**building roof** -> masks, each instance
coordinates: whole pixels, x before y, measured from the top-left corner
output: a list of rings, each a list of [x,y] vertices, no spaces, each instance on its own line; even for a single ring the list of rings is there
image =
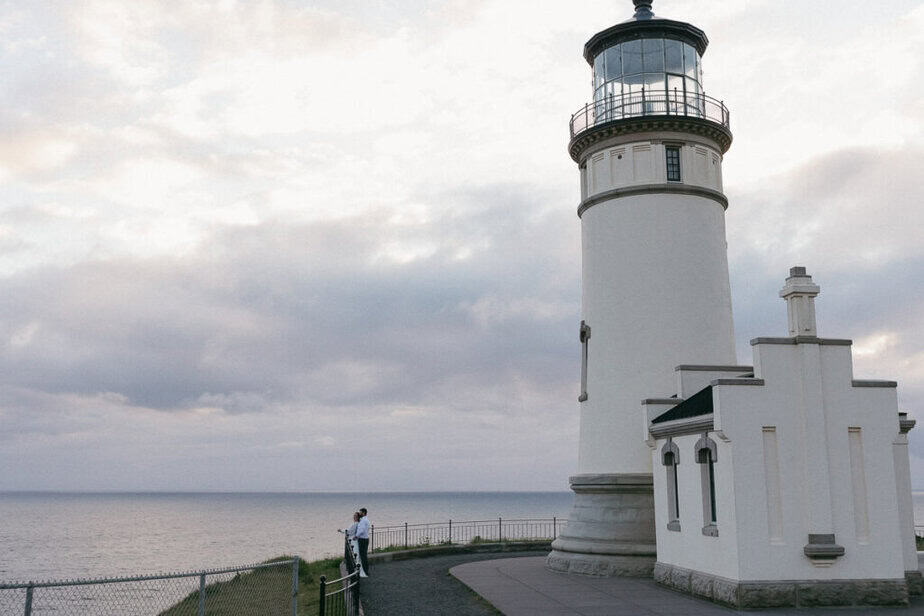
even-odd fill
[[[713,408],[712,385],[706,387],[684,401],[658,416],[651,421],[652,425],[675,420],[701,416],[713,413]]]
[[[686,42],[695,47],[702,57],[708,45],[708,39],[703,31],[688,23],[658,17],[651,12],[651,1],[642,0],[634,2],[636,6],[636,11],[633,17],[596,34],[585,44],[584,57],[591,66],[596,55],[608,47],[624,41],[642,38],[652,38],[661,37],[677,39]]]

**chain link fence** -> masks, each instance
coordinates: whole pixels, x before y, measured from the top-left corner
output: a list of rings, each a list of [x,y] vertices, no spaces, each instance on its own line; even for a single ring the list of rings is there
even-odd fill
[[[0,616],[206,616],[297,616],[298,558],[287,559],[261,564],[192,572],[130,577],[19,583],[0,583]]]

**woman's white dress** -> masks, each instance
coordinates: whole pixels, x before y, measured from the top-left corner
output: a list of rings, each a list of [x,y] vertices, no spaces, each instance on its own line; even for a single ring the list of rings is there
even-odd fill
[[[368,577],[362,566],[361,558],[359,553],[358,542],[355,536],[358,522],[354,522],[345,532],[352,552],[354,562],[359,570],[360,577]]]

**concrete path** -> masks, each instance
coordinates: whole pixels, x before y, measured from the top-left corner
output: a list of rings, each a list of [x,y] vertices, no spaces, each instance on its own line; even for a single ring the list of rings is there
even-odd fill
[[[706,616],[744,613],[664,588],[647,578],[598,578],[552,572],[544,567],[545,556],[530,556],[459,564],[449,569],[451,574],[507,616],[648,616],[652,615],[679,616]],[[785,616],[826,616],[838,614],[873,614],[877,616],[924,616],[924,598],[916,597],[909,608],[881,608],[859,607],[855,608],[771,609],[745,612]]]
[[[502,558],[507,559],[513,556],[532,556],[538,553],[532,552],[461,554],[436,556],[371,564],[371,577],[363,581],[361,587],[362,604],[365,616],[495,616],[499,613],[487,602],[449,574],[449,570],[459,564],[474,561],[491,562],[487,559]]]

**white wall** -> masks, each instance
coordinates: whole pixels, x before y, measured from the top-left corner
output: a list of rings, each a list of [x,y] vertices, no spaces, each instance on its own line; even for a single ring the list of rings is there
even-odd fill
[[[680,449],[681,533],[667,531],[665,472],[662,465],[654,470],[659,561],[738,580],[849,579],[902,579],[910,564],[908,523],[900,518],[902,476],[895,442],[899,440],[896,389],[887,387],[853,387],[850,346],[760,344],[754,347],[755,376],[765,379],[764,386],[722,385],[714,387],[714,428],[729,440],[725,442],[713,433],[719,452],[716,475],[719,538],[701,536],[701,488],[692,449],[699,435],[674,438]],[[829,567],[817,567],[802,553],[810,533],[832,533],[846,552]],[[659,439],[655,453],[658,457],[665,439]],[[779,469],[779,482],[772,477],[774,467]],[[768,451],[775,440],[777,454]]]
[[[735,364],[735,357],[726,250],[724,209],[718,202],[698,196],[668,193],[637,195],[596,204],[582,215],[583,263],[583,318],[591,328],[588,357],[588,399],[582,404],[579,473],[651,472],[648,449],[638,436],[646,429],[638,409],[641,398],[674,394],[674,366],[685,363]]]
[[[705,142],[691,140],[689,136],[678,134],[662,139],[650,139],[617,143],[597,151],[586,159],[586,173],[582,174],[582,199],[610,190],[636,185],[666,183],[665,145],[681,145],[681,184],[708,188],[722,192],[721,153],[714,147]]]
[[[716,523],[719,533],[717,537],[703,535],[703,495],[701,481],[701,465],[696,462],[694,447],[701,435],[688,435],[673,438],[680,451],[680,463],[678,467],[678,489],[681,531],[667,530],[668,518],[666,469],[661,460],[661,450],[667,439],[659,439],[652,458],[655,495],[657,546],[658,562],[667,563],[732,579],[738,579],[738,536],[735,530],[738,519],[738,510],[729,504],[735,503],[735,484],[732,474],[732,449],[712,434],[717,446],[718,458],[714,466],[717,504]]]

